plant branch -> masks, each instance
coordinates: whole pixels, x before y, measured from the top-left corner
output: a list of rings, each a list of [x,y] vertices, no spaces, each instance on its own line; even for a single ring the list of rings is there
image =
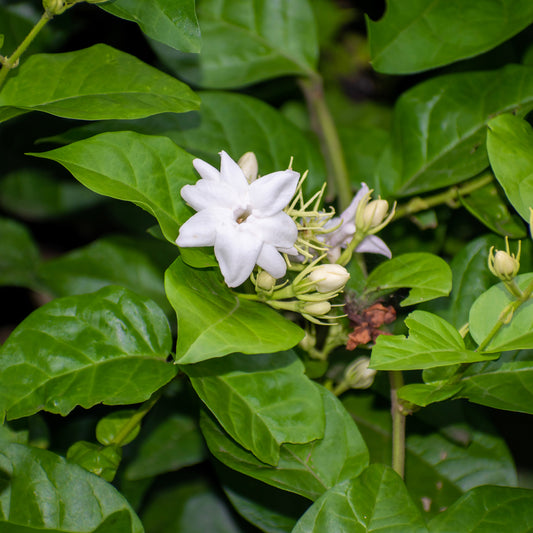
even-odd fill
[[[406,418],[397,394],[398,389],[402,387],[404,383],[401,371],[390,371],[389,375],[391,390],[391,404],[392,426],[392,467],[403,479],[405,468],[405,436]]]

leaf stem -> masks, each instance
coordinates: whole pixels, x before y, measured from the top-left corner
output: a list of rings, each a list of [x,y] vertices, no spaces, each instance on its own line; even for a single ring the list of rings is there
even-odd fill
[[[327,178],[329,197],[336,196],[341,212],[347,208],[353,196],[343,150],[333,118],[325,100],[323,82],[320,76],[316,75],[312,77],[299,79],[299,84],[305,97],[310,111],[312,126],[320,140],[322,152],[325,159],[328,171],[328,178]]]
[[[407,203],[396,208],[394,219],[405,217],[421,211],[427,210],[438,205],[445,204],[451,205],[458,197],[467,195],[479,189],[492,182],[494,178],[492,172],[488,171],[483,173],[479,176],[459,186],[454,186],[443,192],[425,198],[417,197],[410,199]]]
[[[403,479],[405,468],[405,437],[406,417],[404,413],[398,397],[398,391],[404,384],[403,376],[401,371],[390,371],[389,375],[391,390],[391,404],[392,426],[392,467]]]

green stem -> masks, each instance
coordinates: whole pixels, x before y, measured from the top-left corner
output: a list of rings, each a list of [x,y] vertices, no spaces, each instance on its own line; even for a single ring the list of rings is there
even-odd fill
[[[2,64],[3,65],[0,71],[0,88],[1,88],[10,70],[16,67],[19,59],[37,35],[52,17],[47,11],[45,11],[38,22],[31,30],[10,57],[3,59]]]
[[[405,204],[397,207],[394,218],[396,219],[414,214],[421,211],[427,210],[438,205],[445,204],[451,205],[459,196],[466,196],[492,182],[493,178],[492,172],[488,171],[475,178],[459,186],[454,186],[443,192],[435,195],[424,198],[420,197],[414,197]]]
[[[352,240],[349,244],[344,250],[339,258],[336,263],[342,266],[346,266],[350,261],[354,252],[357,247],[367,236],[367,234],[363,232],[356,232]]]
[[[313,125],[320,139],[322,151],[328,168],[328,196],[332,197],[336,195],[340,210],[346,210],[353,196],[350,183],[349,176],[342,147],[334,121],[326,102],[324,95],[323,82],[319,75],[300,80],[300,86],[306,99],[310,112]]]
[[[399,388],[404,385],[402,371],[390,371],[389,375],[391,390],[391,404],[392,426],[392,467],[403,479],[405,467],[405,435],[406,417],[403,412],[397,393]]]

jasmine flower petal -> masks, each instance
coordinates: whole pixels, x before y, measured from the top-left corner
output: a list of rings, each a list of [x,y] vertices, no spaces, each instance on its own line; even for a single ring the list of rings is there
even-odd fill
[[[277,279],[282,277],[285,275],[287,266],[285,261],[280,253],[276,249],[274,246],[268,244],[264,244],[256,261],[258,265],[266,271],[273,277]]]
[[[248,182],[242,170],[238,165],[225,151],[220,151],[221,161],[221,167],[220,172],[221,180],[228,184],[234,191],[238,191],[244,193],[248,190],[249,186]]]
[[[181,196],[191,207],[197,211],[214,208],[225,207],[233,209],[236,204],[247,203],[232,193],[232,189],[226,184],[221,182],[217,182],[205,179],[201,179],[194,185],[185,185],[181,190]]]
[[[374,253],[384,255],[390,259],[393,256],[391,251],[382,239],[374,235],[369,235],[357,246],[356,251],[363,253]]]
[[[257,217],[254,215],[249,216],[247,220],[247,224],[252,232],[261,240],[278,248],[292,248],[297,238],[298,231],[296,225],[290,216],[284,212],[281,211],[270,217]]]
[[[267,217],[271,216],[280,211],[289,203],[295,192],[298,182],[299,174],[291,170],[285,170],[272,173],[264,176],[260,179],[253,182],[250,187],[250,201],[254,208],[254,212],[257,212],[260,216]]]
[[[232,212],[228,210],[219,208],[210,210],[202,210],[194,215],[182,225],[176,243],[181,247],[192,247],[213,246],[215,242],[217,231],[221,218],[231,218]]]
[[[197,158],[193,160],[193,165],[194,167],[203,179],[214,181],[220,181],[220,172],[210,164],[200,159]]]

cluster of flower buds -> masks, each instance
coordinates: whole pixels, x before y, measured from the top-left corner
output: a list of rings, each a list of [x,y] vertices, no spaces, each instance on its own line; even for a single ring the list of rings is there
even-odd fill
[[[491,272],[494,275],[504,282],[508,282],[514,279],[518,273],[520,266],[521,242],[519,241],[517,253],[516,255],[510,252],[508,239],[506,236],[506,251],[501,250],[497,250],[494,253],[494,246],[491,247],[489,252],[488,265]]]

